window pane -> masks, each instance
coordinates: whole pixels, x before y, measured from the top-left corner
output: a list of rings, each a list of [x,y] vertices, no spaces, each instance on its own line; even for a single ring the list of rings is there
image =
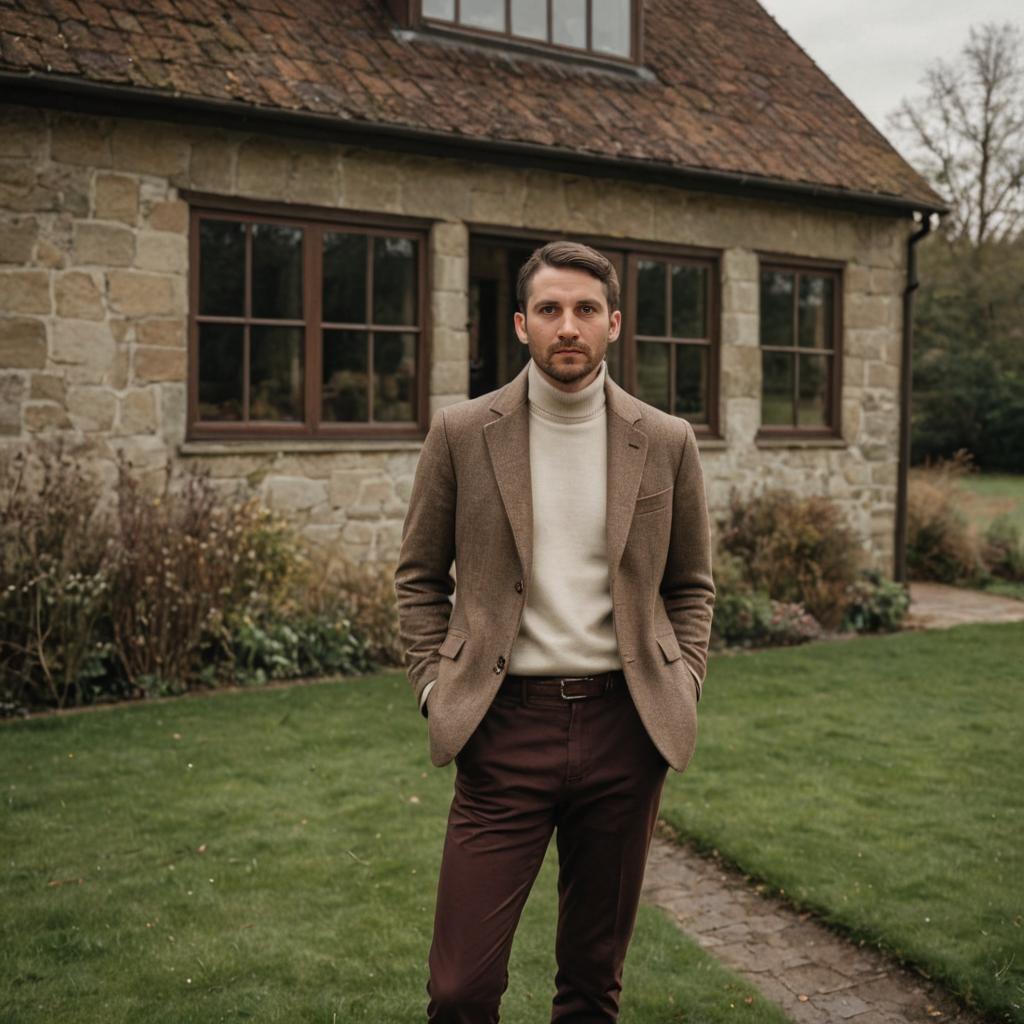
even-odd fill
[[[586,0],[552,0],[553,8],[552,24],[553,28],[553,42],[562,45],[582,48],[586,48]]]
[[[679,338],[707,338],[706,317],[706,294],[707,272],[706,268],[691,266],[672,266],[672,336]]]
[[[323,318],[324,322],[359,324],[367,323],[366,294],[367,236],[360,234],[325,232],[323,258]]]
[[[460,9],[460,23],[470,26],[498,31],[505,31],[505,0],[461,0]]]
[[[410,238],[398,238],[374,237],[373,242],[373,323],[384,324],[417,325],[416,306],[416,243]]]
[[[767,345],[794,345],[793,329],[794,274],[778,271],[767,271],[762,274],[761,293],[761,343]]]
[[[409,333],[379,333],[374,336],[374,420],[382,422],[411,421],[415,420],[416,335]]]
[[[453,21],[455,16],[455,0],[423,0],[422,9],[424,17],[430,17]]]
[[[625,57],[630,56],[630,32],[631,4],[630,0],[592,0],[592,38],[594,51]]]
[[[547,0],[512,0],[511,9],[511,17],[512,21],[511,30],[513,34],[530,38],[543,40],[547,40]]]
[[[617,342],[611,344],[606,353],[607,372],[610,377],[618,383],[622,384],[622,357],[623,347],[622,334]]]
[[[708,350],[705,346],[687,345],[676,345],[675,414],[686,418],[695,423],[706,423],[708,419]]]
[[[829,374],[831,358],[821,355],[799,355],[799,418],[798,422],[800,426],[827,426],[829,422]]]
[[[800,279],[799,298],[799,343],[801,347],[824,348],[832,348],[834,285],[834,280],[830,277],[803,274]]]
[[[642,259],[638,262],[637,281],[637,335],[663,337],[667,336],[666,321],[666,290],[667,284],[666,267],[665,263]]]
[[[302,420],[303,414],[304,373],[303,366],[303,329],[298,327],[278,327],[252,326],[250,338],[250,420]]]
[[[670,385],[669,378],[670,356],[668,343],[640,342],[637,346],[637,397],[651,405],[664,411],[669,411],[669,395]]]
[[[793,372],[794,358],[793,354],[784,352],[763,352],[762,423],[766,425],[779,425],[790,426],[794,424],[793,396]]]
[[[303,230],[297,227],[269,224],[255,224],[253,228],[253,260],[252,315],[259,318],[302,319],[302,248]]]
[[[244,363],[243,358],[244,328],[240,325],[200,323],[199,328],[199,419],[205,421],[241,421],[243,413]]]
[[[245,256],[245,224],[236,222],[205,218],[200,221],[200,258],[199,315],[244,316]]]
[[[366,422],[368,418],[368,334],[364,331],[347,331],[325,330],[323,334],[322,383],[322,398],[321,417],[324,422]]]

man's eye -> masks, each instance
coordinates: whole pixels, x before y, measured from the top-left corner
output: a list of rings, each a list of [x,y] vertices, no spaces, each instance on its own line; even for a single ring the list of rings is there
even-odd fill
[[[586,304],[580,307],[580,311],[585,314],[589,314],[594,312],[594,307]]]

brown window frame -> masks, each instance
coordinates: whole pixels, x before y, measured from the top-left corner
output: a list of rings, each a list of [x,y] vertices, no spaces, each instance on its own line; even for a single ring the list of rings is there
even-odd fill
[[[422,0],[388,0],[389,7],[401,23],[421,26],[442,32],[468,36],[488,41],[506,41],[516,46],[559,55],[582,57],[592,60],[609,62],[616,65],[638,65],[642,63],[643,13],[643,0],[630,0],[630,52],[628,56],[618,55],[592,49],[593,23],[593,0],[585,0],[586,10],[587,46],[580,48],[557,43],[552,40],[553,28],[552,0],[547,0],[547,40],[514,35],[511,30],[511,0],[505,0],[505,30],[492,30],[463,24],[459,19],[461,0],[454,0],[455,16],[451,21],[424,15]]]
[[[654,259],[707,267],[707,313],[708,339],[700,341],[709,347],[708,394],[707,423],[691,423],[696,438],[704,440],[721,440],[721,254],[720,250],[655,242],[643,239],[586,235],[573,235],[575,239],[605,252],[615,263],[620,275],[624,301],[620,302],[623,320],[619,339],[613,344],[621,347],[621,375],[617,382],[635,397],[637,388],[636,333],[636,267],[640,259]],[[565,238],[564,233],[469,223],[470,238],[499,243],[525,239],[547,241]]]
[[[189,275],[187,440],[264,440],[423,439],[429,423],[430,322],[429,317],[429,220],[371,215],[362,212],[239,199],[182,191],[182,198],[189,203]],[[199,325],[205,321],[259,326],[263,321],[255,316],[230,317],[199,314],[200,252],[199,222],[205,218],[250,223],[280,224],[303,228],[303,318],[299,321],[274,320],[273,325],[303,325],[303,420],[291,422],[263,421],[206,421],[199,419]],[[323,329],[339,329],[337,324],[325,324],[322,319],[323,233],[341,229],[375,236],[408,237],[417,242],[417,325],[341,325],[347,329],[361,329],[370,333],[396,331],[416,334],[416,379],[413,395],[416,417],[412,422],[321,422]],[[367,380],[372,408],[372,344]],[[247,308],[251,283],[246,273]],[[247,265],[251,244],[247,239]]]
[[[831,357],[833,364],[827,394],[831,421],[824,426],[759,424],[756,440],[833,440],[842,438],[842,412],[844,293],[845,263],[780,255],[769,253],[758,253],[759,263],[757,284],[758,292],[758,352],[772,351],[791,352],[795,356],[816,354]],[[827,277],[833,280],[832,349],[809,348],[798,344],[799,284],[801,274]],[[761,303],[763,274],[777,271],[794,274],[794,344],[789,346],[765,345],[762,339],[764,319]],[[798,416],[799,400],[799,359],[795,358],[793,389],[794,415]],[[762,378],[761,399],[763,408],[764,387]]]

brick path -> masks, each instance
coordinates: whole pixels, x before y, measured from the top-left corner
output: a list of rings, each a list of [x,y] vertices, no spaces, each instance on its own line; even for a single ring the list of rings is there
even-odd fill
[[[652,845],[644,882],[644,899],[666,910],[682,929],[710,953],[754,984],[767,999],[777,1004],[796,1024],[923,1024],[980,1024],[980,1018],[960,1008],[940,987],[894,964],[873,950],[862,948],[818,923],[810,915],[798,913],[775,900],[761,895],[743,876],[667,837],[667,828],[661,828]]]
[[[645,877],[644,899],[666,910],[687,934],[728,966],[744,976],[798,1024],[922,1024],[980,1024],[981,1018],[963,1009],[942,988],[901,967],[876,952],[853,944],[806,915],[762,895],[741,875],[675,841],[663,822],[653,843]],[[966,623],[1024,621],[1024,602],[940,584],[913,583],[907,628],[945,628]]]

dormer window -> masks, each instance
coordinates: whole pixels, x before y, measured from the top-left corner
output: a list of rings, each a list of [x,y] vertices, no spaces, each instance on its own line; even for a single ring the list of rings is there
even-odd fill
[[[639,0],[421,0],[421,13],[425,23],[483,33],[504,35],[518,41],[555,47],[618,60],[636,60],[637,20]]]

